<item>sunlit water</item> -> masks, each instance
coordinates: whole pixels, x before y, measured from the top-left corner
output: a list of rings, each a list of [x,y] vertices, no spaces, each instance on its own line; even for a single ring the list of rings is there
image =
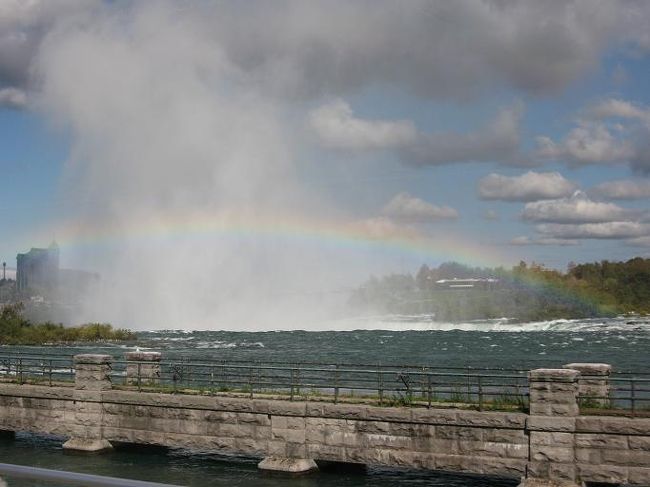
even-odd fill
[[[556,367],[571,361],[611,363],[618,370],[650,370],[650,320],[626,318],[515,324],[500,320],[459,324],[435,324],[424,317],[400,317],[392,316],[333,323],[333,327],[349,331],[289,331],[267,332],[175,331],[141,332],[137,343],[88,347],[28,347],[31,352],[74,354],[89,351],[98,351],[119,357],[126,351],[136,348],[160,351],[168,358],[273,360],[290,361],[319,361],[333,363],[402,364],[440,366],[513,367],[521,368]],[[344,487],[410,485],[462,487],[478,487],[517,486],[516,479],[482,478],[403,470],[370,468],[365,472],[322,472],[303,477],[293,478],[264,475],[257,471],[255,458],[227,457],[209,452],[191,452],[184,450],[165,450],[129,449],[96,456],[76,456],[63,453],[60,439],[21,434],[15,441],[0,440],[0,458],[5,462],[194,486],[318,486]],[[9,486],[32,486],[37,484],[15,480]],[[26,347],[4,347],[4,352]]]

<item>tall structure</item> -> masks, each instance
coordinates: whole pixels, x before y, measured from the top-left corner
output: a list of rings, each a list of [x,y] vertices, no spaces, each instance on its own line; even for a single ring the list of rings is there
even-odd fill
[[[24,292],[28,290],[47,293],[55,291],[58,283],[59,265],[59,248],[54,240],[48,248],[32,248],[29,252],[17,255],[17,268],[16,283],[18,292]]]

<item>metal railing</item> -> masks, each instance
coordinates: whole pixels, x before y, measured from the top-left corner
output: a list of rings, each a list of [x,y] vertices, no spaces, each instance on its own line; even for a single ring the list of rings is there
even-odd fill
[[[604,378],[600,376],[581,376],[581,380],[596,381],[603,381],[602,389],[606,389],[606,394],[580,394],[578,400],[581,408],[596,411],[615,413],[619,411],[634,416],[641,415],[650,417],[650,373],[646,372],[637,373],[631,372],[615,372],[610,377]]]
[[[70,486],[101,487],[182,487],[176,485],[111,477],[40,468],[28,466],[0,463],[0,475],[8,479],[20,478],[28,480],[52,482]],[[7,482],[8,486],[11,487],[11,482]]]
[[[74,381],[75,371],[73,356],[53,355],[49,356],[43,355],[0,355],[0,379],[8,379],[22,384],[27,382],[38,383],[46,383],[51,386],[63,383],[70,383]]]
[[[369,402],[381,405],[428,406],[443,404],[470,405],[482,410],[500,408],[513,409],[526,409],[528,395],[527,372],[513,369],[486,369],[446,367],[386,366],[377,365],[270,362],[216,361],[192,362],[181,360],[160,363],[160,375],[154,379],[142,371],[151,366],[151,362],[114,361],[112,377],[114,384],[136,385],[140,390],[166,388],[174,392],[191,389],[210,394],[232,393],[252,398],[271,395],[277,398],[291,400],[306,399],[336,402]],[[136,377],[126,375],[127,365],[137,365]]]
[[[141,390],[155,390],[169,392],[197,392],[211,394],[233,394],[251,398],[260,396],[291,400],[307,399],[336,402],[368,402],[383,405],[423,406],[442,405],[468,406],[480,409],[526,409],[528,402],[527,370],[518,369],[365,364],[361,363],[329,364],[314,362],[249,361],[237,360],[206,361],[194,362],[182,359],[160,362],[160,374],[153,378],[147,372],[153,363],[113,359],[111,377],[114,386],[134,386]],[[47,385],[71,385],[74,381],[75,367],[72,355],[20,354],[0,354],[0,378],[19,383],[35,383]]]

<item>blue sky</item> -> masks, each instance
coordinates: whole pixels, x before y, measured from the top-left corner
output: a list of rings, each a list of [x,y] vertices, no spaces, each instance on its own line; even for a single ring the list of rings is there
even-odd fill
[[[650,255],[650,148],[650,72],[650,4],[636,1],[496,2],[489,1],[425,2],[222,2],[67,1],[5,2],[0,7],[0,155],[4,197],[0,212],[4,225],[0,256],[14,266],[16,253],[61,239],[63,265],[135,273],[133,262],[147,262],[145,273],[169,265],[160,261],[192,250],[174,250],[173,242],[164,242],[165,258],[124,256],[138,246],[129,237],[145,218],[165,222],[168,214],[186,214],[189,222],[198,209],[220,215],[245,211],[259,219],[291,214],[293,218],[369,228],[369,240],[411,235],[434,246],[441,235],[482,246],[489,258],[510,265],[524,259],[563,269],[569,261],[617,260]],[[444,255],[405,253],[368,261],[357,255],[340,256],[342,262],[363,261],[348,283],[371,273],[415,271],[420,264],[438,265]],[[110,244],[66,245],[97,232],[99,227],[114,229]],[[209,254],[215,272],[222,273],[223,254]]]

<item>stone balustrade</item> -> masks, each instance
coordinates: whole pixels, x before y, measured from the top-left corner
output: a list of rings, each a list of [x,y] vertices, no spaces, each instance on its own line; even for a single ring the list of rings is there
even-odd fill
[[[264,458],[259,468],[296,473],[313,470],[319,461],[371,464],[516,477],[522,478],[522,487],[575,487],[590,483],[648,485],[650,477],[650,419],[597,416],[581,416],[578,405],[581,371],[574,368],[532,370],[529,374],[530,413],[482,412],[459,409],[386,407],[310,401],[296,401],[204,395],[166,394],[111,387],[109,356],[83,355],[75,358],[77,375],[74,388],[0,383],[0,430],[44,432],[69,437],[64,448],[85,451],[99,451],[111,448],[111,443],[128,443],[170,446],[256,455]],[[159,361],[138,358],[137,363],[152,363],[150,380],[159,380]]]

